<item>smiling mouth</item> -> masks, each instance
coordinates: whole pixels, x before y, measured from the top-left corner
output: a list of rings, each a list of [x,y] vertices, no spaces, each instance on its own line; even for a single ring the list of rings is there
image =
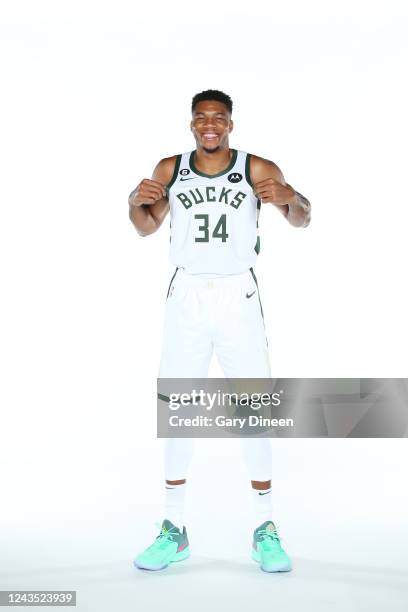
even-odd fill
[[[204,133],[203,135],[202,133],[202,138],[208,141],[213,141],[217,139],[218,138],[218,134],[210,133]]]

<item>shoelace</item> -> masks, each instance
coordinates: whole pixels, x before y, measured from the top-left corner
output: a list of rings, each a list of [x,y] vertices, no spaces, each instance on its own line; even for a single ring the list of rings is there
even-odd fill
[[[262,542],[264,550],[269,550],[276,549],[278,546],[280,549],[280,539],[277,532],[264,529],[257,531],[258,535],[262,537]]]
[[[160,532],[155,541],[149,548],[150,550],[156,548],[162,548],[167,545],[168,542],[174,541],[173,538],[174,535],[178,535],[174,532],[172,527],[170,530],[165,529],[163,526],[156,522],[156,527],[160,528]]]

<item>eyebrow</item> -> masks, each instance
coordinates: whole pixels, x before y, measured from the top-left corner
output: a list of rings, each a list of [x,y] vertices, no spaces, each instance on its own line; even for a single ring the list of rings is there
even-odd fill
[[[195,112],[196,115],[213,114],[225,116],[226,114],[227,113],[219,111],[215,112],[209,112],[205,113],[201,111],[197,112]]]

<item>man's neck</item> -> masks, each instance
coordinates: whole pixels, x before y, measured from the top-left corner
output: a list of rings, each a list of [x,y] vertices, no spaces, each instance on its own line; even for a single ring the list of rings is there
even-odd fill
[[[196,149],[194,157],[194,163],[197,169],[207,174],[215,174],[227,167],[232,157],[232,151],[227,144],[227,148],[219,149],[213,152],[208,152],[202,148]]]

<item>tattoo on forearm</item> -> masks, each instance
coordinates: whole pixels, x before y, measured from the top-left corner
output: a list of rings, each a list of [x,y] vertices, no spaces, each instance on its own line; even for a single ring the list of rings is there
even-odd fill
[[[311,216],[311,205],[309,201],[303,195],[296,191],[297,199],[297,205],[301,207],[304,213],[304,218],[303,227],[305,227],[309,224]],[[289,213],[290,215],[290,210],[291,208],[289,205]]]
[[[132,200],[137,190],[137,188],[135,188],[130,194],[128,198],[128,199],[129,204]]]

